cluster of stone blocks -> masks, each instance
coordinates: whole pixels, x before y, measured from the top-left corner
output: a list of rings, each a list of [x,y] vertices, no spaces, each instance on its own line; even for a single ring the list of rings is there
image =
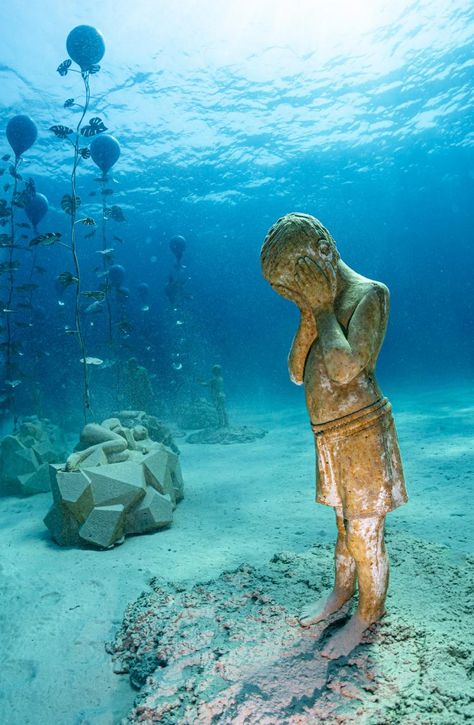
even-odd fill
[[[60,428],[49,421],[32,416],[22,420],[17,431],[13,434],[5,436],[0,443],[0,495],[29,495],[50,491],[50,481],[49,468],[50,464],[65,460],[66,454],[66,441],[63,433]]]
[[[117,463],[97,462],[97,456],[87,458],[79,470],[69,471],[59,466],[50,466],[51,486],[54,503],[44,520],[55,542],[62,546],[88,544],[103,549],[122,543],[126,535],[149,533],[171,524],[174,509],[183,496],[183,480],[178,456],[163,444],[153,443],[148,452],[130,451],[129,460]]]

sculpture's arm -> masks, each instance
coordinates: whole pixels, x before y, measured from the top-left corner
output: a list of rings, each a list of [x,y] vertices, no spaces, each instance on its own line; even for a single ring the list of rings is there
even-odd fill
[[[310,349],[317,336],[317,330],[315,316],[310,306],[305,298],[295,290],[291,290],[283,285],[271,284],[272,288],[281,296],[297,305],[300,311],[300,323],[292,343],[288,358],[288,368],[291,381],[298,385],[303,385],[304,370],[307,357]]]
[[[305,363],[310,349],[317,336],[317,331],[315,317],[311,310],[300,310],[301,314],[299,326],[292,343],[288,359],[288,367],[290,378],[297,385],[303,385]]]
[[[319,335],[325,366],[330,378],[337,383],[346,384],[355,378],[367,365],[374,352],[379,349],[385,334],[389,296],[388,289],[383,285],[379,284],[370,289],[359,303],[352,316],[346,338],[333,309],[315,309],[314,313]]]

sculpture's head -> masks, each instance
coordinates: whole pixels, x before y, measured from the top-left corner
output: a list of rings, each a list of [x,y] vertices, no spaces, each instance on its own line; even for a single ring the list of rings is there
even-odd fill
[[[220,365],[217,364],[213,366],[212,370],[213,374],[215,377],[219,377],[221,374],[222,369]]]
[[[295,265],[300,257],[310,257],[333,284],[335,280],[337,264],[340,258],[335,242],[328,230],[314,217],[306,214],[293,212],[286,215],[278,220],[270,229],[264,241],[261,252],[261,262],[263,277],[274,287],[283,287],[289,290],[294,288]]]

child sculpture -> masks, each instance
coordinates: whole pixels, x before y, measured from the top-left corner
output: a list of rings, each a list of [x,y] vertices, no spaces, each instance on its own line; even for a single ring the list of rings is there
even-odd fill
[[[332,236],[318,220],[306,214],[291,213],[277,221],[267,234],[261,253],[263,275],[277,293],[296,304],[300,308],[301,319],[289,356],[289,370],[292,381],[305,387],[306,402],[315,437],[317,469],[317,501],[335,508],[338,535],[335,554],[335,582],[333,591],[327,599],[305,608],[300,616],[301,626],[309,626],[328,618],[353,597],[358,579],[359,601],[357,612],[329,641],[321,653],[332,660],[347,654],[360,643],[364,631],[382,616],[388,586],[389,566],[384,544],[384,522],[386,513],[407,501],[401,461],[390,403],[383,396],[374,375],[375,364],[385,335],[389,308],[389,292],[385,285],[361,276],[342,261]]]
[[[226,398],[224,390],[224,383],[222,375],[222,366],[215,364],[212,369],[213,376],[211,380],[207,382],[201,382],[201,385],[209,388],[214,406],[216,411],[219,428],[227,428],[229,424],[225,403]]]

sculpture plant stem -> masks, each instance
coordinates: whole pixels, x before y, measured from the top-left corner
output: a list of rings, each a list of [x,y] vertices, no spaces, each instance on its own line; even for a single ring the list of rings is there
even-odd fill
[[[18,167],[21,160],[20,156],[15,157],[13,180],[13,188],[11,200],[10,211],[9,270],[9,276],[8,295],[6,307],[7,311],[6,316],[6,340],[7,344],[6,349],[6,380],[13,382],[13,358],[12,321],[11,317],[14,291],[14,274],[15,270],[14,263],[15,233],[15,208],[17,196],[18,184]],[[12,409],[14,408],[15,395],[13,386],[10,387],[9,402]]]
[[[91,409],[89,382],[89,374],[87,365],[85,341],[82,327],[80,311],[81,280],[79,260],[77,250],[76,235],[75,231],[77,208],[76,197],[76,174],[80,156],[79,152],[80,132],[81,126],[87,112],[90,100],[89,72],[82,72],[81,75],[83,79],[85,88],[85,100],[80,119],[76,127],[73,165],[71,175],[71,196],[72,200],[71,211],[71,249],[76,279],[75,306],[75,328],[79,344],[82,357],[83,389],[83,407],[84,419],[87,424],[87,416]]]
[[[101,178],[102,211],[102,258],[105,284],[105,288],[104,292],[107,311],[108,331],[108,342],[111,347],[113,346],[112,315],[110,301],[110,282],[108,276],[108,263],[107,256],[105,253],[107,249],[107,217],[105,185],[106,185],[107,178],[104,173]]]

